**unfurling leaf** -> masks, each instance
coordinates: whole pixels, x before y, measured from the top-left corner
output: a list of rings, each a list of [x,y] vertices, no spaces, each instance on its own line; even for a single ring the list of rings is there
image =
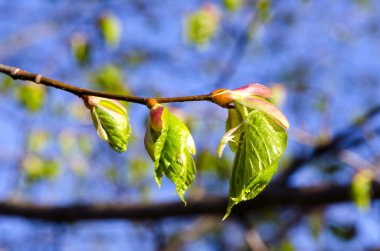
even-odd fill
[[[100,138],[108,142],[112,149],[120,153],[126,151],[128,144],[128,140],[130,135],[131,129],[127,112],[125,108],[118,101],[102,98],[90,96],[85,96],[83,99],[86,105],[91,111],[91,116],[95,127]]]
[[[371,170],[367,169],[363,169],[358,172],[353,178],[351,188],[351,193],[352,199],[357,206],[361,209],[363,210],[368,208],[370,204],[371,198],[372,183],[374,176],[373,172]]]
[[[232,207],[242,201],[245,201],[253,198],[263,190],[269,182],[276,171],[278,162],[286,147],[287,141],[287,134],[284,129],[280,126],[270,117],[258,110],[252,110],[235,103],[238,112],[243,118],[236,155],[234,160],[232,174],[230,179],[229,204],[224,219],[230,214]]]
[[[259,110],[265,113],[269,116],[279,125],[285,129],[289,129],[289,123],[286,117],[282,113],[279,109],[278,109],[272,104],[264,99],[272,97],[272,93],[271,89],[261,84],[249,84],[245,86],[235,89],[231,90],[223,89],[219,89],[211,93],[211,101],[223,107],[226,107],[232,103],[237,103],[245,107],[252,109]]]
[[[192,157],[195,153],[195,145],[192,137],[188,129],[179,119],[169,112],[169,110],[161,105],[157,104],[150,111],[144,142],[145,143],[145,147],[150,156],[155,163],[155,178],[158,185],[160,186],[163,175],[165,175],[176,185],[176,189],[179,196],[185,203],[184,194],[193,181],[195,176],[195,164]]]

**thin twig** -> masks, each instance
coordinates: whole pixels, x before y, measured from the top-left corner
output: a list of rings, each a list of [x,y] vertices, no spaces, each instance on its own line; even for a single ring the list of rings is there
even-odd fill
[[[0,72],[1,72],[15,79],[31,81],[37,84],[41,84],[62,90],[73,94],[79,97],[83,97],[84,95],[101,97],[118,100],[135,103],[146,105],[149,98],[145,97],[141,97],[125,95],[121,94],[110,93],[81,88],[58,81],[53,79],[47,78],[41,75],[28,72],[15,67],[0,64]],[[211,94],[206,94],[202,95],[195,95],[189,96],[171,97],[155,98],[158,103],[186,102],[193,101],[211,101]]]

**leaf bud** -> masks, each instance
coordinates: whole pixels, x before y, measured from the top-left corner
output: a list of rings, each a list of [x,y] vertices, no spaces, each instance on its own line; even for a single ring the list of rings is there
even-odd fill
[[[128,115],[126,110],[121,103],[115,100],[91,96],[84,96],[83,99],[86,106],[91,112],[91,116],[99,137],[104,140],[108,142],[112,149],[118,152],[122,152],[126,151],[131,130]]]

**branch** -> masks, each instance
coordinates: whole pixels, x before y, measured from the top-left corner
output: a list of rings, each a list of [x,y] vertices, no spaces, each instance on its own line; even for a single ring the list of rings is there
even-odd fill
[[[358,118],[354,120],[354,122],[348,126],[335,136],[328,143],[323,145],[317,146],[311,154],[306,156],[300,156],[292,161],[288,168],[281,172],[274,183],[271,185],[280,186],[285,185],[289,177],[305,164],[317,158],[329,153],[335,153],[345,148],[348,148],[359,144],[366,140],[361,136],[355,136],[354,132],[372,118],[376,115],[380,113],[380,105],[376,105],[370,109],[364,114]],[[376,128],[376,132],[378,131]]]
[[[118,100],[135,103],[146,105],[149,98],[110,93],[81,88],[64,83],[59,81],[44,77],[41,75],[32,73],[13,67],[1,64],[0,65],[0,72],[1,72],[15,79],[31,81],[37,84],[41,84],[62,90],[73,94],[79,97],[88,96],[94,96],[101,97]],[[193,101],[211,101],[211,94],[203,94],[205,95],[181,96],[182,97],[155,98],[158,103],[184,102]]]
[[[184,206],[182,202],[170,202],[155,204],[106,204],[84,205],[74,205],[59,207],[55,206],[39,205],[17,202],[6,202],[0,203],[0,214],[14,216],[18,216],[30,219],[34,219],[57,222],[68,222],[86,220],[100,220],[119,219],[142,220],[154,220],[167,217],[191,216],[203,214],[211,214],[224,215],[228,199],[225,197],[208,197],[200,200],[189,200],[187,206]],[[231,213],[237,217],[243,213],[262,210],[268,210],[268,208],[277,208],[287,206],[297,207],[303,209],[309,209],[315,207],[334,203],[350,201],[350,186],[343,186],[332,185],[328,186],[321,186],[306,188],[274,188],[264,191],[255,199],[237,205]],[[373,194],[373,198],[380,198],[380,183],[374,183],[372,188]]]

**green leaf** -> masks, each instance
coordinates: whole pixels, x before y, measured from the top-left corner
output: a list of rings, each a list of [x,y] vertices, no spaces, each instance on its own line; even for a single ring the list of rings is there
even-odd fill
[[[155,131],[148,125],[145,140],[145,145],[148,152],[151,156],[155,163],[155,178],[158,185],[160,186],[163,175],[166,175],[176,186],[177,193],[183,202],[185,203],[184,194],[193,181],[195,176],[195,163],[192,157],[195,152],[194,142],[187,127],[176,117],[165,108],[161,116],[162,124],[162,130],[159,132]]]
[[[90,97],[91,101],[89,102],[94,102],[93,104],[89,104],[87,100],[87,105],[92,105],[91,110],[91,114],[93,121],[95,127],[100,138],[108,142],[112,149],[120,153],[126,151],[128,145],[128,141],[131,131],[131,129],[127,112],[123,106],[118,102],[112,100],[101,98],[94,97]]]
[[[286,147],[287,141],[287,134],[284,129],[274,122],[270,117],[266,116],[263,112],[256,110],[249,111],[238,106],[239,113],[244,117],[243,131],[240,136],[238,147],[233,165],[233,169],[230,181],[229,203],[224,220],[230,214],[232,207],[242,201],[245,201],[253,198],[263,190],[269,182],[276,171],[278,162]]]
[[[371,200],[371,197],[372,183],[374,175],[372,171],[368,169],[363,169],[358,172],[354,177],[352,181],[351,189],[351,193],[352,199],[357,206],[361,209],[364,210],[368,208],[370,204]]]

